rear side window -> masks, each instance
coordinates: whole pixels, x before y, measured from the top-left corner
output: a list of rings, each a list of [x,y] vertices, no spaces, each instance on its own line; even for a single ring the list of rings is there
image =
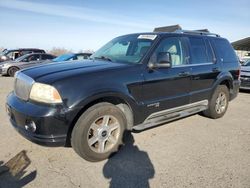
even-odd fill
[[[32,61],[36,61],[40,60],[40,55],[36,54],[34,55],[30,55],[32,56],[28,57],[28,62]]]
[[[42,60],[44,60],[53,59],[54,57],[50,55],[45,54],[43,55],[42,56]]]
[[[231,45],[227,40],[223,39],[215,38],[217,39],[213,39],[213,43],[217,53],[218,58],[223,62],[233,62],[238,61],[237,57],[234,50]]]
[[[33,50],[34,53],[45,53],[45,51],[43,50]]]
[[[206,45],[205,40],[204,42],[203,38],[197,37],[189,37],[190,47],[191,54],[192,64],[196,64],[207,63],[212,62],[212,56],[211,49],[209,47],[211,46]]]

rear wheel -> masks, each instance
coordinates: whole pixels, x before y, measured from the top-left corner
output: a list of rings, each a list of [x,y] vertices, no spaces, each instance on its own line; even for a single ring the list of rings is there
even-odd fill
[[[12,77],[16,74],[15,73],[20,69],[17,67],[10,67],[8,70],[8,75]]]
[[[100,103],[91,107],[85,112],[81,115],[74,128],[72,132],[71,142],[72,146],[76,152],[83,158],[89,161],[98,161],[103,160],[109,157],[113,153],[117,151],[120,144],[122,144],[122,139],[125,128],[126,123],[126,119],[122,111],[116,106],[109,103]]]
[[[214,92],[214,93],[210,101],[209,100],[209,105],[207,110],[203,112],[204,115],[211,118],[216,119],[222,117],[226,112],[228,107],[229,101],[229,91],[227,87],[228,86],[223,85],[219,85]]]

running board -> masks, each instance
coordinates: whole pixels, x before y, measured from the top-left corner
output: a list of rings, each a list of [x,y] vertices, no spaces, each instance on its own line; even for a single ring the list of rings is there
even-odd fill
[[[174,108],[165,110],[151,114],[142,124],[137,125],[133,127],[133,130],[139,131],[157,126],[158,125],[165,123],[182,118],[205,110],[208,108],[208,102],[209,101],[206,100],[202,101],[186,105],[179,107]]]

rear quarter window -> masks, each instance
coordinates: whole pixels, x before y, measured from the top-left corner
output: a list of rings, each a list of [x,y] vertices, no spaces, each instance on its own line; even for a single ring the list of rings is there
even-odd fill
[[[220,60],[220,61],[225,62],[233,62],[238,61],[236,54],[233,48],[229,42],[225,39],[215,38],[217,39],[212,39],[213,43],[213,45],[215,49],[217,55],[217,58],[221,59]]]

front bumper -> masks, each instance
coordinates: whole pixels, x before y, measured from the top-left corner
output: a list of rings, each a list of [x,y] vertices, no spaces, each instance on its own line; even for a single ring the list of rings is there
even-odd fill
[[[8,75],[7,74],[8,69],[6,68],[0,68],[1,70],[0,69],[0,74],[4,75]]]
[[[9,116],[10,117],[10,121],[14,128],[23,136],[27,139],[31,141],[40,145],[47,146],[65,146],[67,137],[68,130],[76,114],[76,110],[71,110],[64,108],[61,106],[50,106],[32,103],[23,101],[19,99],[12,91],[7,98],[6,108]],[[34,122],[36,126],[35,132],[31,130],[27,129],[27,124],[30,122]]]
[[[250,90],[250,77],[243,77],[245,78],[241,78],[241,82],[240,89]]]

